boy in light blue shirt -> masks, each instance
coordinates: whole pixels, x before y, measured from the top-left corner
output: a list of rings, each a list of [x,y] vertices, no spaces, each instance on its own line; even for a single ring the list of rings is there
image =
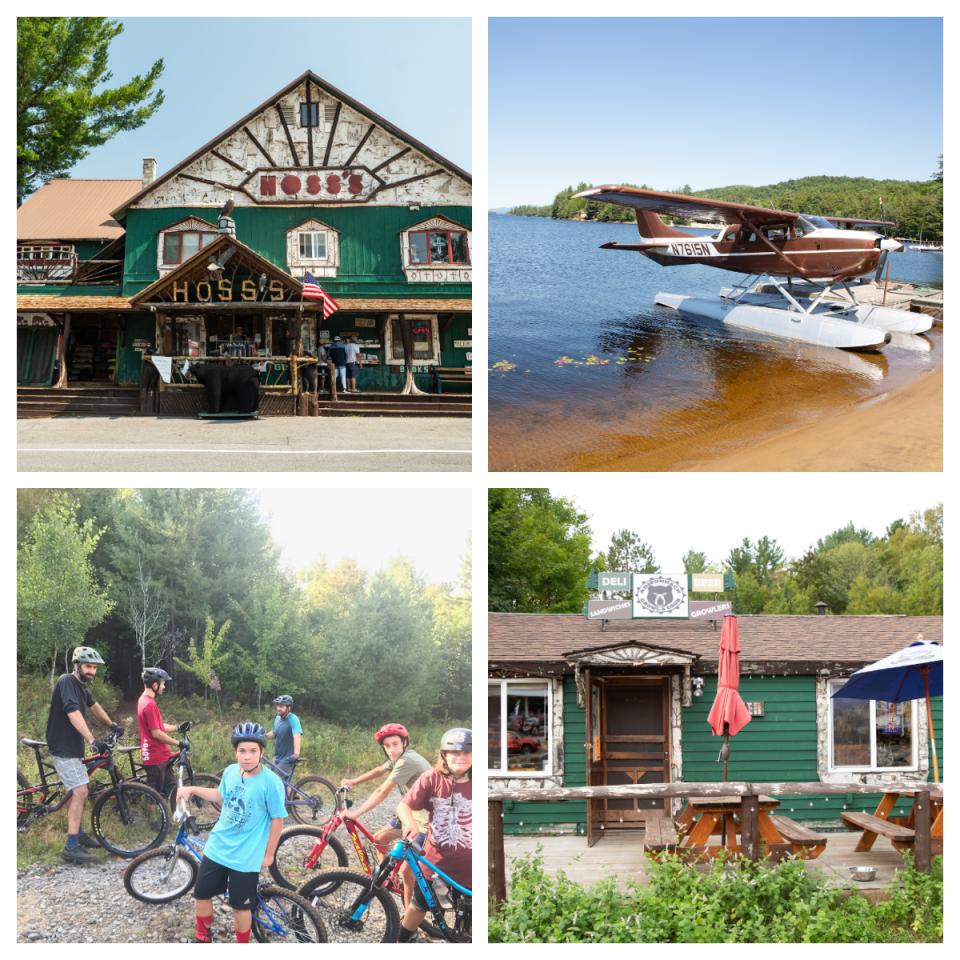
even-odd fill
[[[236,752],[237,763],[226,768],[218,788],[181,787],[177,795],[178,803],[194,796],[222,804],[221,814],[207,841],[194,888],[197,942],[212,942],[213,897],[229,891],[229,901],[233,911],[237,943],[248,943],[260,871],[268,868],[272,863],[286,814],[283,781],[260,763],[267,736],[260,724],[245,722],[234,727],[231,740]]]

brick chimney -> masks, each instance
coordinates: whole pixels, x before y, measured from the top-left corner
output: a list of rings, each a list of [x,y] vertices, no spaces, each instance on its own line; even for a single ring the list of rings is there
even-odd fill
[[[151,157],[143,158],[142,187],[147,188],[156,179],[157,171],[157,160]]]

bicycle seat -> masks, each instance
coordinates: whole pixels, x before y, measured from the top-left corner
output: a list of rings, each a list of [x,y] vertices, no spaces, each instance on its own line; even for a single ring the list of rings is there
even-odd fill
[[[138,745],[124,746],[118,746],[114,749],[122,753],[130,753],[141,750],[139,743]]]
[[[31,739],[25,737],[21,739],[21,743],[25,746],[32,747],[46,747],[47,745],[46,741]]]

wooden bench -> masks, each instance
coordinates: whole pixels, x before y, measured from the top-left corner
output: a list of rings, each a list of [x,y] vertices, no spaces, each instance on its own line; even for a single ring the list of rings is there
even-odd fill
[[[655,860],[664,853],[669,852],[679,846],[679,836],[677,828],[672,819],[664,814],[648,814],[645,819],[644,852]]]
[[[442,393],[442,382],[468,382],[472,383],[472,366],[466,366],[464,367],[433,367],[431,368],[437,393]]]
[[[861,852],[870,849],[877,835],[882,835],[890,839],[896,849],[913,846],[915,834],[913,829],[867,813],[851,812],[842,812],[842,818],[849,828],[862,830],[864,834],[856,849]]]
[[[817,857],[826,849],[827,839],[824,835],[817,833],[785,816],[771,814],[769,818],[783,839],[792,845],[794,852],[812,859]]]

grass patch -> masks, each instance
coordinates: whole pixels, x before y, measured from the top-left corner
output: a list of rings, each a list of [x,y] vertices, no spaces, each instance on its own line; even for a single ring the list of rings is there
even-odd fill
[[[648,886],[631,883],[624,893],[609,879],[586,889],[563,874],[547,875],[538,856],[520,858],[514,862],[510,897],[489,920],[490,942],[613,943],[802,943],[941,942],[943,935],[943,891],[942,858],[936,858],[930,874],[916,873],[908,856],[888,899],[872,906],[865,898],[828,887],[824,878],[808,872],[799,859],[775,864],[718,858],[705,873],[671,857],[650,866]]]

